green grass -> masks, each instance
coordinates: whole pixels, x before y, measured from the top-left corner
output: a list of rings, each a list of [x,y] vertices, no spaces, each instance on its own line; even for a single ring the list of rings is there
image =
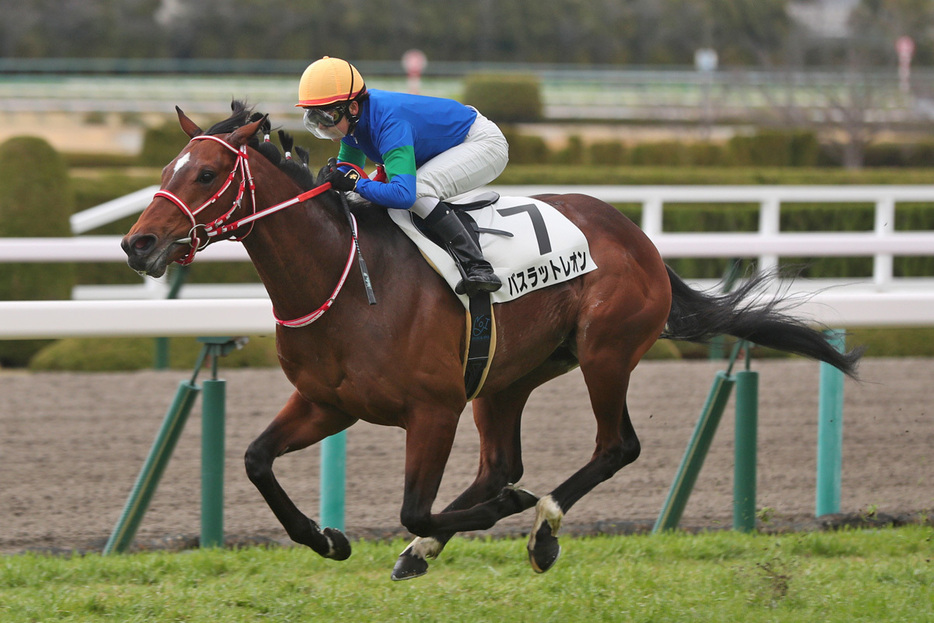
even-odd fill
[[[401,583],[390,582],[389,571],[404,542],[355,542],[353,556],[346,562],[327,561],[303,548],[243,549],[62,558],[29,554],[0,558],[0,620],[12,623],[22,621],[440,621],[589,621],[791,621],[934,621],[934,528],[914,526],[896,529],[808,533],[773,536],[721,533],[564,538],[562,557],[552,571],[537,577],[525,562],[525,541],[455,539],[423,578]]]

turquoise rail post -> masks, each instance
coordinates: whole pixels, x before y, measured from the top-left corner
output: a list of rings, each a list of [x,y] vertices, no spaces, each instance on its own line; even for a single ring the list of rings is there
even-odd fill
[[[653,527],[653,533],[677,528],[699,473],[707,454],[736,379],[731,375],[732,367],[744,342],[738,342],[734,347],[727,370],[717,372],[713,383],[702,411],[661,511]]]
[[[201,543],[203,547],[223,545],[223,470],[224,448],[224,381],[217,379],[217,358],[242,345],[246,339],[225,338],[198,338],[204,345],[197,361],[191,379],[180,384],[178,391],[128,499],[120,518],[103,550],[103,554],[125,551],[131,544],[186,422],[196,397],[203,390],[195,383],[206,358],[211,356],[214,379],[204,382],[205,399],[203,406],[202,433],[202,522]]]
[[[133,541],[134,537],[173,451],[200,389],[195,383],[195,378],[203,360],[203,352],[192,379],[180,383],[175,398],[168,411],[155,441],[140,473],[132,489],[118,522],[104,547],[103,554],[125,551]]]
[[[322,527],[329,527],[344,531],[345,512],[346,468],[346,430],[323,439],[321,448],[320,505],[320,522]]]
[[[840,512],[842,461],[843,423],[843,402],[844,374],[831,365],[821,362],[820,369],[817,457],[816,517]],[[842,352],[845,348],[845,333],[841,330],[832,330],[825,332],[833,346]]]
[[[201,531],[200,544],[202,548],[223,546],[224,541],[223,520],[224,455],[225,447],[225,381],[217,379],[215,373],[214,378],[202,382],[202,414]]]
[[[218,378],[218,359],[241,345],[239,340],[229,337],[202,337],[197,340],[204,343],[211,360],[211,379],[203,381],[202,421],[201,510],[201,525],[200,548],[222,547],[224,543],[223,511],[224,505],[225,417],[225,381]]]
[[[169,338],[165,337],[154,338],[154,369],[159,370],[164,370],[169,368],[169,357],[170,345]],[[166,297],[168,299],[177,299],[182,288],[187,279],[188,274],[190,269],[190,265],[180,265],[173,268],[173,275],[171,285]]]
[[[223,546],[224,540],[223,515],[224,497],[225,405],[225,380],[211,379],[202,382],[202,444],[201,535],[200,544],[202,548]]]
[[[736,400],[734,456],[733,529],[742,532],[755,531],[756,523],[757,455],[758,390],[758,373],[748,369],[750,359],[747,348],[747,369],[736,374]]]

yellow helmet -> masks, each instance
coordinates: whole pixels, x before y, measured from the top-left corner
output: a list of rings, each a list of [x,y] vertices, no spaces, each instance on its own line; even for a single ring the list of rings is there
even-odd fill
[[[299,100],[296,107],[318,107],[352,100],[366,90],[364,80],[355,67],[345,60],[325,56],[309,65],[304,71],[299,84]]]

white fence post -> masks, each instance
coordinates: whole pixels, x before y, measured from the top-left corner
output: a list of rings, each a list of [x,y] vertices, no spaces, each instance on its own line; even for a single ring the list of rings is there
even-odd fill
[[[759,223],[759,232],[761,236],[770,237],[778,235],[780,230],[780,201],[777,195],[770,194],[764,198],[760,204]],[[758,271],[762,273],[772,273],[778,269],[779,261],[779,256],[774,253],[759,255],[759,262]]]
[[[663,201],[661,197],[656,195],[652,195],[645,198],[642,204],[641,228],[650,238],[654,238],[663,233]]]
[[[874,231],[877,236],[884,237],[895,231],[895,200],[891,197],[883,197],[876,201]],[[880,291],[891,285],[893,276],[893,255],[889,253],[878,253],[874,255],[873,268],[873,282]]]

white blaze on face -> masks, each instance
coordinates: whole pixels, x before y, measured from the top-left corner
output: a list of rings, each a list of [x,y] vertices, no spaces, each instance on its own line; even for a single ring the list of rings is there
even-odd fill
[[[177,159],[173,171],[173,176],[178,173],[178,171],[188,163],[190,159],[190,153],[186,153],[185,155]]]

